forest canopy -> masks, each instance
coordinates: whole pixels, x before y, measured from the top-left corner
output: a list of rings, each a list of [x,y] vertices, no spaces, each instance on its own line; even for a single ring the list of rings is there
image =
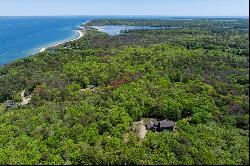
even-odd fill
[[[183,164],[236,165],[249,165],[249,42],[248,19],[237,19],[237,21],[209,19],[185,20],[141,20],[136,19],[128,20],[116,19],[118,20],[93,20],[85,25],[86,34],[84,38],[54,47],[36,55],[15,61],[0,68],[0,164],[137,164],[162,164],[173,165]],[[130,130],[134,123],[144,118],[166,119],[175,121],[178,128],[176,132],[170,131],[156,132],[148,131],[144,139],[139,139],[138,134]],[[155,29],[125,30],[120,35],[112,36],[92,28],[93,25],[119,25],[140,26],[179,27],[174,29]],[[25,96],[33,96],[28,105],[17,104],[22,102],[21,93],[25,89]]]

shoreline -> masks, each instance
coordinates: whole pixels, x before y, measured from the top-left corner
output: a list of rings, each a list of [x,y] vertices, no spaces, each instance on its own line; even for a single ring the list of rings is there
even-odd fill
[[[42,53],[43,52],[47,50],[45,49],[56,47],[56,46],[70,42],[71,42],[81,39],[86,33],[84,26],[84,25],[81,25],[79,29],[75,30],[76,31],[79,33],[79,36],[76,38],[68,40],[64,42],[60,42],[51,46],[45,47],[41,49],[40,49],[38,53]],[[88,22],[88,21],[84,23],[85,24]]]
[[[49,44],[45,47],[41,48],[42,47],[34,48],[34,49],[31,53],[26,56],[17,58],[15,59],[7,60],[9,61],[0,62],[0,68],[5,65],[8,64],[9,64],[17,60],[28,57],[41,53],[45,51],[50,48],[53,48],[59,45],[70,42],[78,40],[81,38],[85,36],[86,32],[84,25],[91,21],[87,21],[82,23],[75,29],[72,30],[75,31],[79,34],[77,36],[72,39],[69,39],[65,41],[61,41],[61,42],[59,41],[55,44]],[[0,77],[2,77],[1,75]]]

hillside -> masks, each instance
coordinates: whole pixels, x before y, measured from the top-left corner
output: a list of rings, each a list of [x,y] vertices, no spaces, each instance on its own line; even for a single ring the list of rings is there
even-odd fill
[[[236,22],[199,19],[195,21],[172,20],[170,21],[156,20],[95,20],[85,25],[86,33],[84,38],[60,45],[33,56],[15,61],[0,68],[0,164],[170,164],[230,164],[245,165],[249,164],[249,33],[248,19],[240,19]],[[131,129],[133,123],[145,118],[166,119],[174,121],[178,128],[176,132],[170,131],[156,132],[148,131],[144,139],[138,138],[138,134]],[[136,25],[169,27],[178,25],[177,29],[133,30],[125,31],[117,36],[109,36],[90,27],[94,25]],[[18,105],[22,102],[21,93],[25,91],[25,96],[31,96],[30,102],[26,105]],[[10,106],[9,101],[15,102],[17,106]]]

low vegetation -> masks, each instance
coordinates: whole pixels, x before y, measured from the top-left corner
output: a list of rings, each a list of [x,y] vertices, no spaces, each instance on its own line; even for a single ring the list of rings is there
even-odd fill
[[[222,164],[249,164],[249,56],[248,29],[248,19],[240,19],[236,21],[220,21],[199,19],[195,20],[156,21],[148,20],[95,20],[86,25],[87,33],[85,37],[79,40],[64,44],[33,56],[16,61],[0,68],[0,121],[0,164],[171,164]],[[176,132],[169,131],[157,132],[148,131],[144,139],[140,140],[137,134],[130,130],[135,121],[139,121],[144,118],[168,119],[175,121],[178,128]],[[176,29],[136,30],[125,31],[119,36],[110,36],[87,27],[93,25],[112,25],[176,26],[181,27]],[[20,103],[20,94],[24,89],[27,97],[32,94],[32,99],[28,105],[22,105],[12,108],[6,108],[3,103],[7,100],[13,100]],[[95,90],[81,91],[91,85],[95,85]]]

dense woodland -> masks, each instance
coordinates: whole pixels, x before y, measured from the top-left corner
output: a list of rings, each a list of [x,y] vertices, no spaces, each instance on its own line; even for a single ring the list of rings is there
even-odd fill
[[[245,165],[249,164],[249,33],[248,19],[237,19],[233,21],[228,19],[199,19],[195,20],[94,20],[85,25],[87,34],[84,38],[73,42],[66,43],[33,56],[15,61],[0,68],[0,164],[169,164],[216,164]],[[141,141],[130,129],[133,123],[142,118],[153,118],[174,120],[177,124],[178,131],[148,132],[145,138]],[[172,29],[163,28],[155,30],[134,30],[124,31],[119,35],[113,36],[94,30],[91,25],[135,25],[169,27],[179,27]],[[8,107],[5,102],[11,100],[18,103],[22,100],[20,94],[24,89],[27,96],[33,94],[31,101],[28,105],[18,105],[14,107]],[[98,86],[94,91],[80,91],[90,85]]]

